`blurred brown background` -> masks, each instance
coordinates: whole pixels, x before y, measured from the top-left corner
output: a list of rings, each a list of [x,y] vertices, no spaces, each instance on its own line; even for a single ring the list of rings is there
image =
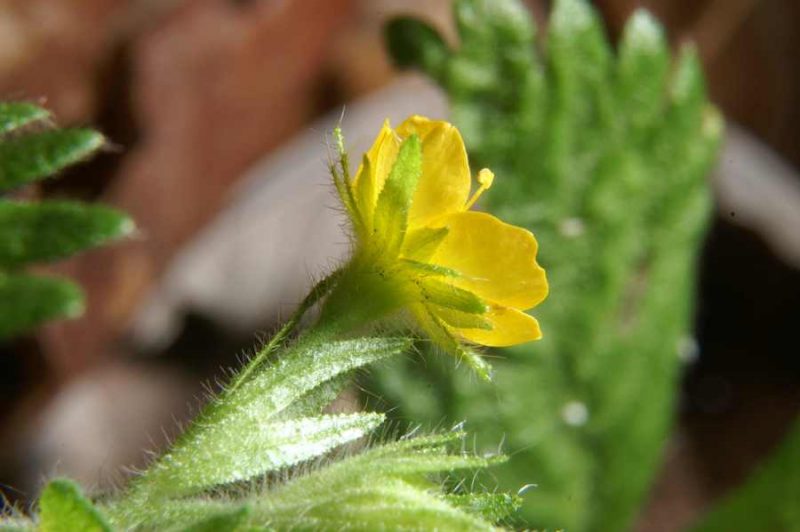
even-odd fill
[[[52,267],[77,278],[88,292],[88,311],[82,319],[47,326],[37,335],[0,346],[0,489],[11,501],[30,501],[43,477],[55,472],[73,475],[100,489],[122,478],[120,466],[142,464],[141,447],[161,442],[160,430],[189,415],[186,405],[199,390],[198,381],[235,362],[234,355],[252,343],[253,333],[233,332],[199,311],[182,319],[176,341],[149,350],[130,340],[131,327],[177,254],[229,204],[233,188],[251,166],[301,132],[319,136],[319,151],[307,155],[323,165],[325,132],[309,129],[314,120],[369,95],[379,99],[398,79],[383,50],[380,29],[387,16],[414,12],[447,30],[450,25],[448,0],[0,0],[0,97],[38,100],[54,111],[60,124],[89,124],[109,135],[113,148],[39,189],[38,194],[107,201],[129,212],[140,227],[139,237]],[[796,237],[769,233],[783,218],[752,227],[721,208],[705,250],[697,330],[702,353],[686,378],[681,425],[669,449],[668,463],[639,524],[645,530],[667,529],[690,521],[704,506],[747,476],[756,461],[776,443],[800,405],[800,365],[794,328],[800,321],[800,263]],[[706,67],[711,95],[729,118],[771,148],[753,156],[786,160],[778,179],[795,191],[800,160],[800,3],[794,0],[597,0],[613,40],[634,8],[646,6],[666,25],[672,43],[696,40]],[[540,24],[547,19],[548,1],[527,2]],[[274,312],[258,323],[268,331]],[[762,205],[763,217],[770,218],[770,205]]]

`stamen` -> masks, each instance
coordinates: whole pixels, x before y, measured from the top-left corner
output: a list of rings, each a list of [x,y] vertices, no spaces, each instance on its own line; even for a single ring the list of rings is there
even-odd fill
[[[469,210],[475,203],[477,201],[484,191],[488,190],[492,185],[495,176],[491,170],[484,168],[478,173],[477,180],[479,184],[479,187],[468,201],[465,207],[465,210]]]

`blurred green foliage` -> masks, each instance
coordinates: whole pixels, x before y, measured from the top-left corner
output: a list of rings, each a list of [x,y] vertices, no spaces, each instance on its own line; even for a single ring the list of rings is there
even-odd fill
[[[724,532],[796,531],[800,530],[800,420],[795,422],[784,441],[779,445],[777,450],[758,467],[749,481],[729,495],[708,514],[694,530],[698,532]]]
[[[522,514],[530,526],[576,530],[621,530],[630,525],[647,494],[672,422],[677,380],[682,364],[696,348],[691,336],[692,303],[698,247],[709,217],[710,199],[706,178],[719,147],[723,120],[707,100],[700,63],[694,49],[685,45],[673,61],[661,27],[647,12],[639,11],[628,21],[616,52],[612,51],[596,11],[583,0],[556,0],[542,47],[537,45],[534,25],[522,4],[515,0],[455,0],[454,14],[460,41],[454,50],[427,24],[407,17],[393,20],[386,29],[389,49],[399,66],[420,68],[438,82],[450,97],[452,119],[464,135],[473,168],[490,167],[497,175],[493,189],[483,197],[491,211],[510,223],[532,229],[540,244],[539,262],[548,270],[551,297],[534,312],[546,337],[540,342],[502,350],[496,362],[495,386],[486,386],[463,372],[452,373],[435,357],[422,365],[399,361],[374,377],[399,418],[433,424],[466,420],[484,447],[497,446],[501,437],[511,458],[496,474],[505,490],[535,484],[526,495]]]
[[[67,201],[30,202],[8,197],[11,190],[48,177],[67,166],[86,158],[103,146],[105,141],[102,135],[89,129],[60,129],[52,127],[50,114],[41,107],[25,102],[0,103],[0,194],[7,194],[0,197],[0,339],[23,333],[47,320],[80,315],[83,309],[82,291],[73,283],[65,279],[27,274],[23,270],[32,263],[58,260],[130,233],[135,225],[123,214],[107,207]]]

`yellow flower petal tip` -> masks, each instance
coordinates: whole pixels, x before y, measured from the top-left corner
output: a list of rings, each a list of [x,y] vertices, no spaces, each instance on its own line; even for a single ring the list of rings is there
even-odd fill
[[[403,304],[417,320],[421,328],[446,350],[465,352],[464,342],[488,346],[508,346],[539,339],[541,335],[538,322],[524,312],[538,304],[548,295],[546,274],[536,261],[538,245],[531,231],[502,222],[491,214],[469,210],[492,185],[495,177],[492,171],[484,168],[476,175],[477,187],[471,197],[472,180],[463,140],[457,129],[447,122],[412,115],[394,131],[387,120],[353,179],[348,179],[345,187],[336,186],[353,222],[356,244],[352,267],[379,274],[371,276],[392,285],[391,294],[403,294]]]

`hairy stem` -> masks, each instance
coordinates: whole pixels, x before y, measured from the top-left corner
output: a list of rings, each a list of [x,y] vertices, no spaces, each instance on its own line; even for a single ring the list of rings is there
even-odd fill
[[[227,393],[232,393],[242,385],[269,357],[275,350],[282,346],[287,338],[295,329],[306,312],[312,307],[323,297],[328,294],[340,275],[339,269],[317,283],[282,327],[270,340],[245,366],[242,371],[235,375],[227,389]]]

